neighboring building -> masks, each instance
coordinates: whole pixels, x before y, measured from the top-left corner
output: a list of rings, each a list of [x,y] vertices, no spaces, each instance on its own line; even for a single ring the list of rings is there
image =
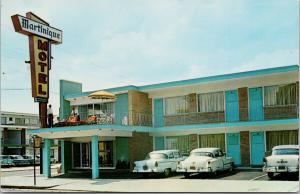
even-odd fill
[[[228,156],[232,156],[237,166],[249,166],[262,165],[265,152],[270,151],[273,146],[284,144],[298,144],[299,100],[299,65],[293,65],[238,73],[221,75],[142,86],[128,86],[105,89],[103,90],[117,95],[115,100],[102,100],[92,99],[88,96],[93,92],[83,92],[81,83],[63,80],[60,81],[60,120],[68,119],[73,106],[80,116],[81,120],[85,120],[92,115],[97,116],[97,122],[93,124],[86,124],[45,129],[32,130],[30,133],[38,134],[45,139],[44,149],[45,157],[49,157],[49,149],[53,139],[61,139],[63,172],[76,168],[92,169],[92,178],[98,178],[99,168],[126,168],[127,163],[132,170],[134,160],[142,160],[151,150],[170,149],[179,149],[181,153],[188,153],[193,149],[200,147],[221,147]],[[46,164],[44,170],[46,176],[50,176],[50,172]]]
[[[29,129],[34,129],[39,128],[39,116],[36,114],[25,113],[13,112],[2,111],[1,114],[1,154],[6,155],[33,155],[33,149],[30,145],[30,137],[26,130]],[[51,157],[58,159],[59,156],[58,151],[58,142],[54,140],[54,144],[51,149]],[[40,156],[40,149],[36,149],[36,154]]]

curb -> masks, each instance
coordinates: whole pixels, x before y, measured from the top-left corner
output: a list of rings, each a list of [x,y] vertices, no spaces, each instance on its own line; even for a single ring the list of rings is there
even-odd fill
[[[243,171],[262,171],[262,168],[258,168],[244,167],[235,167],[236,170]]]
[[[1,188],[9,188],[24,189],[42,189],[40,190],[44,189],[48,189],[56,186],[60,186],[59,185],[47,186],[24,186],[8,185],[1,185]]]
[[[1,167],[1,172],[9,172],[24,171],[33,170],[33,168],[23,169],[14,169],[6,170],[2,168]],[[53,167],[52,165],[51,169],[56,169],[59,167]],[[36,168],[36,170],[40,170],[40,168]]]

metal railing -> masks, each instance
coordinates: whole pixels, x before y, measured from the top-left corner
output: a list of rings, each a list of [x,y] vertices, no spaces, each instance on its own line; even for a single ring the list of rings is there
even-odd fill
[[[226,115],[226,111],[208,112],[195,112],[187,113],[176,115],[163,115],[163,122],[161,126],[189,125],[194,124],[204,124],[236,122],[259,121],[284,119],[299,118],[299,107],[295,105],[290,106],[263,107],[263,111],[261,115],[253,113],[253,116],[248,108],[239,108],[239,114],[234,116]],[[134,126],[153,126],[152,119],[155,124],[155,120],[152,114],[148,113],[144,113],[129,111],[130,112],[118,113],[104,112],[100,114],[93,114],[86,112],[79,112],[75,120],[71,115],[65,115],[65,120],[61,120],[54,121],[54,127],[70,126],[77,125],[87,125],[94,124],[103,125],[112,124]]]
[[[99,114],[94,114],[87,112],[79,112],[75,115],[66,115],[64,116],[65,120],[60,120],[54,124],[54,127],[68,126],[77,125],[83,125],[98,124],[102,125],[113,124],[121,125],[142,126],[152,126],[152,114],[144,113],[139,113],[131,111],[128,112],[120,113],[103,112]]]

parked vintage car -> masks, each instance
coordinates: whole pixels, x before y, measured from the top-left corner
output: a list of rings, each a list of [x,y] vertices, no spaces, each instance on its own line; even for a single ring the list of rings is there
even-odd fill
[[[272,152],[271,156],[266,157],[263,159],[264,163],[263,171],[267,173],[269,178],[273,178],[275,172],[276,173],[287,173],[298,172],[299,174],[299,145],[279,145],[281,146],[276,146],[272,148]]]
[[[30,162],[22,157],[21,155],[10,155],[10,157],[12,160],[15,166],[25,166],[30,165]]]
[[[1,167],[9,167],[14,166],[14,164],[11,158],[9,157],[11,156],[5,155],[0,155],[1,165]]]
[[[220,148],[198,148],[193,150],[192,150],[188,158],[178,164],[177,168],[177,172],[183,172],[185,177],[187,178],[193,173],[216,173],[217,171],[232,170],[234,166],[233,158],[231,157],[226,157],[225,155]]]
[[[158,151],[153,151],[151,152],[147,155],[145,160],[139,161],[134,162],[134,167],[133,172],[136,173],[142,173],[144,176],[153,173],[162,173],[166,176],[169,176],[171,172],[175,172],[177,167],[177,164],[184,159],[180,154],[178,150],[160,150]]]
[[[24,159],[29,161],[30,165],[34,165],[34,156],[32,155],[24,155],[23,157]],[[37,154],[35,157],[35,163],[37,166],[40,162],[39,156]]]

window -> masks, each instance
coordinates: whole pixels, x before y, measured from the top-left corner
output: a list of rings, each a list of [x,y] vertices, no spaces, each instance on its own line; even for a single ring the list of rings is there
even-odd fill
[[[182,96],[178,97],[174,97],[166,98],[165,101],[165,114],[168,115],[174,115],[184,113],[188,112],[187,111],[187,97],[185,96]]]
[[[209,112],[224,111],[224,93],[222,92],[213,92],[215,93],[211,93],[199,94],[198,97],[198,108],[199,112]]]
[[[174,157],[173,153],[172,153],[169,155],[169,159],[173,159]]]
[[[6,117],[1,117],[1,124],[6,124]]]
[[[11,117],[9,117],[9,121],[13,121],[13,118]]]
[[[167,137],[166,140],[166,149],[170,149],[168,150],[174,149],[179,150],[179,152],[183,154],[185,153],[189,153],[190,149],[189,138],[189,136],[175,136],[173,137]]]
[[[297,104],[298,94],[298,88],[296,84],[294,82],[293,84],[283,85],[269,86],[264,88],[264,96],[265,106],[278,106],[289,105],[293,105]]]

